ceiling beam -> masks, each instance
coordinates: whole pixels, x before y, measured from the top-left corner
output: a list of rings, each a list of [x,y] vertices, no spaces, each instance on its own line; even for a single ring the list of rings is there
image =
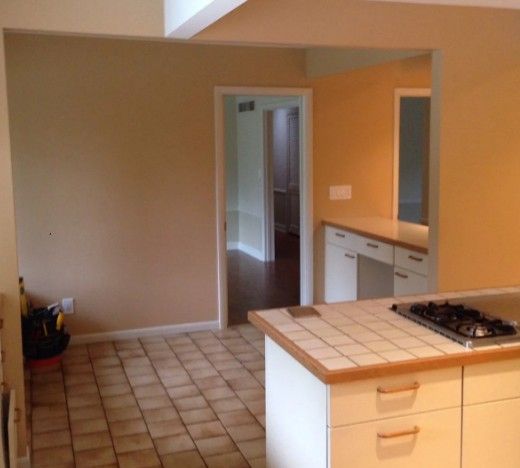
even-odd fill
[[[165,37],[184,39],[189,39],[247,1],[248,0],[164,0]]]

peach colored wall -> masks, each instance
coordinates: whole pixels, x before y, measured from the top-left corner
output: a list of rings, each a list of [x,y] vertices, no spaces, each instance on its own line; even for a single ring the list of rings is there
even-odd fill
[[[38,300],[47,303],[63,297],[76,297],[77,313],[67,319],[73,334],[217,320],[217,309],[213,91],[215,85],[300,86],[303,82],[303,51],[286,49],[236,48],[103,39],[10,34],[6,36],[9,99],[20,265],[29,292]]]
[[[316,227],[324,217],[369,216],[392,217],[394,113],[394,90],[399,87],[426,88],[431,87],[431,58],[427,55],[318,79],[311,82],[314,92],[314,210],[314,219]],[[329,185],[352,184],[353,196],[351,200],[329,201]]]
[[[434,81],[432,103],[434,117],[432,128],[434,150],[430,206],[430,253],[438,268],[438,286],[440,290],[520,284],[520,203],[518,185],[520,178],[520,53],[520,11],[491,9],[384,3],[354,0],[330,0],[325,4],[311,0],[251,0],[243,6],[197,36],[201,40],[280,44],[310,44],[324,46],[437,49],[433,69]]]

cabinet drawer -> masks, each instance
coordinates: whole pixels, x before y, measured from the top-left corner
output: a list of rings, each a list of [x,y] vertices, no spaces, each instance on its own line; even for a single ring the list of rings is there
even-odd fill
[[[327,226],[325,229],[325,239],[326,243],[331,243],[350,250],[356,250],[358,240],[358,236],[354,234],[344,230],[342,230]]]
[[[331,385],[329,391],[329,405],[330,409],[328,425],[334,427],[361,422],[407,415],[427,411],[460,406],[462,369],[457,367],[378,378]],[[412,388],[418,384],[418,388]]]
[[[428,255],[420,253],[410,250],[399,247],[395,247],[395,265],[401,267],[405,269],[422,275],[427,276],[428,272]]]
[[[426,293],[428,289],[427,277],[398,267],[394,267],[394,297]]]
[[[357,246],[355,250],[360,254],[371,258],[384,263],[390,264],[394,264],[394,247],[391,245],[380,241],[374,240],[370,238],[358,236],[357,242]]]
[[[463,404],[466,405],[507,399],[520,397],[520,359],[513,359],[473,365],[464,367],[464,385]]]
[[[330,460],[330,468],[354,467],[359,468],[374,468],[378,467],[391,468],[439,468],[455,468],[460,466],[460,458],[461,416],[460,408],[454,408],[410,416],[354,425],[340,428],[329,429],[331,455]],[[410,433],[418,430],[417,434],[399,435],[399,433]]]

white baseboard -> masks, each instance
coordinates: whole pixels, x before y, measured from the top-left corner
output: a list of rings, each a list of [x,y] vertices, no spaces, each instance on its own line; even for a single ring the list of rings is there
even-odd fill
[[[266,260],[263,254],[260,250],[253,248],[247,245],[240,242],[227,242],[227,250],[239,250],[263,262]]]
[[[31,468],[30,457],[30,452],[28,447],[27,446],[26,452],[27,454],[26,455],[22,457],[18,457],[17,462],[17,468]]]
[[[175,334],[219,329],[219,320],[213,321],[195,322],[144,328],[87,334],[75,335],[71,337],[71,344],[81,344],[98,342],[103,341],[108,341],[130,339],[146,336],[166,336]]]

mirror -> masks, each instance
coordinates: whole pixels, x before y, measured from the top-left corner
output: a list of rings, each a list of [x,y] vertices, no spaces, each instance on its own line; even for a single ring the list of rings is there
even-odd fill
[[[394,172],[394,218],[403,221],[419,224],[428,225],[429,158],[430,132],[430,111],[431,89],[397,89],[395,93]]]

